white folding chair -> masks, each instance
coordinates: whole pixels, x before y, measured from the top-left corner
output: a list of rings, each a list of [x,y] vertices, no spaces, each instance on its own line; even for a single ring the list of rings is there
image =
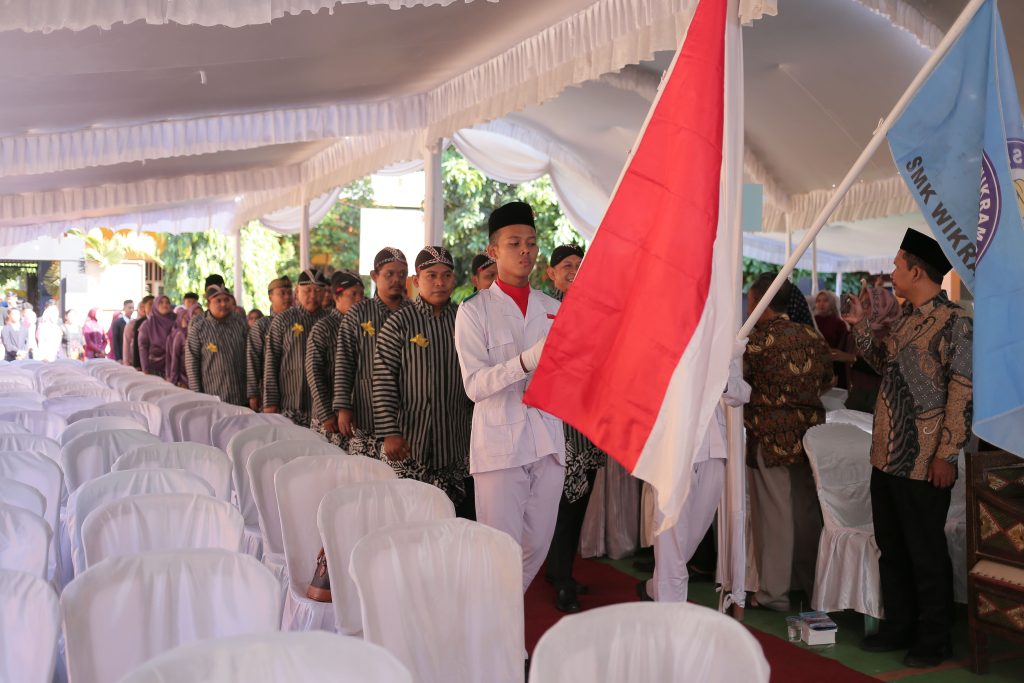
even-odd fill
[[[148,433],[148,426],[146,420],[140,415],[136,414],[131,416],[105,416],[85,418],[68,425],[64,431],[57,440],[63,446],[75,438],[84,434],[117,429],[141,431]]]
[[[161,378],[140,373],[137,376],[118,383],[117,390],[124,400],[136,400],[131,398],[132,389],[145,388],[162,385],[165,381]]]
[[[280,514],[282,537],[290,589],[285,594],[283,630],[336,630],[333,605],[310,600],[305,595],[321,543],[318,528],[309,520],[315,520],[320,502],[327,493],[345,484],[368,481],[391,480],[398,478],[389,466],[379,460],[348,455],[343,453],[335,456],[306,456],[298,458],[280,467],[275,476],[275,487]]]
[[[111,558],[87,570],[66,588],[61,598],[69,680],[78,683],[105,683],[116,681],[145,662],[177,646],[196,641],[277,630],[280,617],[280,585],[258,561],[246,555],[215,549],[159,552]]]
[[[119,683],[165,683],[169,681],[190,681],[194,683],[278,683],[284,681],[330,681],[334,683],[412,683],[412,676],[395,657],[382,648],[360,640],[323,632],[305,633],[270,633],[214,640],[184,645],[151,660],[122,679]]]
[[[26,391],[10,391],[0,386],[0,410],[37,409],[41,409],[45,400],[42,395]]]
[[[872,433],[873,425],[873,414],[844,408],[843,409],[831,410],[826,412],[826,423],[837,423],[850,424],[857,427],[870,434]]]
[[[23,388],[35,391],[36,388],[33,376],[30,374],[17,373],[10,371],[5,371],[0,374],[0,390],[7,390],[13,388]]]
[[[845,409],[845,403],[848,397],[848,391],[840,388],[831,388],[821,395],[821,401],[826,411]]]
[[[0,569],[28,572],[43,579],[47,579],[47,568],[52,532],[49,526],[41,516],[15,505],[0,501]]]
[[[283,465],[300,457],[322,455],[332,456],[346,455],[345,451],[334,445],[326,442],[310,440],[290,442],[281,441],[254,450],[248,459],[247,470],[254,502],[258,515],[258,522],[262,538],[263,562],[280,578],[284,581],[286,576],[280,517],[274,479],[277,472]]]
[[[169,493],[182,493],[212,496],[210,485],[196,475],[182,470],[156,469],[115,472],[104,475],[86,483],[68,498],[67,531],[70,541],[72,566],[76,574],[80,574],[85,565],[85,556],[82,544],[81,525],[91,512],[105,503],[135,495]]]
[[[282,424],[261,424],[243,429],[236,433],[229,442],[226,451],[232,462],[232,482],[237,504],[246,522],[246,552],[261,558],[262,536],[259,527],[258,512],[255,505],[246,467],[250,454],[259,447],[280,441],[291,441],[304,440],[325,441],[322,436],[311,430],[299,427],[289,421]]]
[[[97,396],[75,394],[48,398],[42,402],[42,409],[59,415],[67,420],[73,414],[77,412],[90,409],[109,402],[105,397]]]
[[[473,683],[485,680],[494,683],[522,683],[524,676],[524,617],[522,593],[522,558],[520,545],[505,533],[461,518],[436,521],[417,522],[381,529],[359,540],[351,552],[350,570],[360,598],[364,640],[382,645],[404,663],[419,683]]]
[[[0,434],[30,434],[29,430],[19,424],[14,422],[0,421]]]
[[[61,458],[61,446],[54,440],[43,436],[32,434],[20,434],[9,433],[0,435],[0,451],[26,451],[35,452],[46,456],[60,464]]]
[[[5,410],[0,407],[0,421],[11,422],[18,424],[24,427],[31,433],[57,439],[67,426],[66,420],[59,415],[43,410],[28,409],[24,410]]]
[[[0,451],[0,477],[17,481],[32,487],[41,494],[45,502],[44,519],[53,531],[47,569],[47,577],[60,583],[60,553],[59,542],[61,501],[63,488],[63,473],[59,465],[44,455],[25,451]]]
[[[227,446],[233,436],[238,432],[247,427],[271,424],[282,425],[293,425],[290,420],[279,414],[261,413],[246,414],[222,418],[213,423],[210,430],[211,436],[211,444],[227,452]]]
[[[213,445],[211,438],[211,428],[214,423],[226,417],[249,415],[255,415],[249,408],[221,402],[195,407],[185,411],[179,415],[179,431],[182,440]]]
[[[189,390],[166,383],[162,385],[155,385],[142,388],[138,392],[134,392],[135,400],[139,400],[154,403],[167,396],[187,392]]]
[[[43,494],[34,487],[18,480],[0,476],[0,502],[29,512],[44,519],[46,508],[46,500]]]
[[[185,493],[135,495],[105,503],[92,511],[83,521],[81,531],[86,570],[109,557],[147,552],[207,548],[217,548],[240,553],[244,523],[239,512],[229,503],[204,495]]]
[[[741,681],[753,683],[768,683],[770,675],[770,667],[757,640],[741,623],[712,609],[690,603],[626,603],[596,608],[561,619],[540,638],[531,660],[530,683],[608,683],[624,681]]]
[[[71,382],[65,381],[52,384],[44,388],[42,392],[46,398],[51,398],[72,395],[87,395],[91,394],[106,395],[104,392],[109,391],[107,388],[94,381],[86,381],[79,380]]]
[[[171,443],[158,442],[136,448],[123,454],[113,463],[111,471],[119,471],[150,468],[182,469],[198,475],[210,484],[216,498],[226,501],[231,501],[231,463],[226,453],[211,446],[187,442]]]
[[[362,633],[359,597],[354,583],[346,570],[349,565],[352,549],[359,540],[387,526],[412,522],[455,518],[454,506],[446,494],[436,487],[416,480],[398,479],[355,483],[344,485],[326,494],[320,504],[317,515],[317,522],[331,575],[331,594],[338,632],[357,636]]]
[[[961,603],[967,603],[967,557],[966,494],[966,481],[965,454],[961,451],[958,460],[958,476],[951,492],[951,501],[944,530],[947,538],[947,547],[952,563],[954,586],[954,601]]]
[[[125,400],[134,401],[146,401],[145,395],[154,395],[159,396],[167,394],[161,394],[158,390],[174,390],[178,389],[161,377],[151,376],[147,376],[147,380],[134,382],[127,385],[124,391]]]
[[[30,573],[0,569],[0,632],[3,636],[0,640],[0,680],[21,683],[51,683],[54,679],[58,639],[60,631],[60,618],[58,598],[53,588],[43,579]]]
[[[170,417],[172,409],[176,406],[185,403],[193,403],[198,406],[201,402],[219,403],[219,397],[188,391],[184,391],[165,395],[156,399],[154,404],[158,406],[164,416]],[[172,419],[166,419],[163,424],[161,433],[161,438],[166,441],[173,441],[172,423]]]
[[[160,408],[155,404],[139,401],[119,401],[108,403],[89,410],[73,414],[68,420],[69,424],[85,418],[112,415],[129,417],[133,415],[142,415],[147,421],[148,428],[151,433],[158,436],[161,434],[162,414]]]
[[[803,441],[813,472],[824,523],[818,550],[812,608],[832,612],[851,608],[862,614],[877,618],[883,615],[878,564],[879,552],[874,539],[870,495],[871,466],[870,461],[871,435],[856,426],[840,423],[814,426],[806,432]]]
[[[195,393],[190,393],[191,400],[176,403],[169,408],[166,413],[166,422],[169,426],[171,439],[174,441],[180,441],[184,440],[181,432],[182,422],[182,416],[188,411],[194,408],[202,408],[211,405],[220,404],[219,398],[211,395]]]
[[[73,492],[84,483],[109,472],[114,461],[123,454],[138,447],[160,442],[158,438],[150,433],[134,429],[112,429],[82,434],[65,443],[61,449],[61,461],[65,474],[65,480],[69,493]]]

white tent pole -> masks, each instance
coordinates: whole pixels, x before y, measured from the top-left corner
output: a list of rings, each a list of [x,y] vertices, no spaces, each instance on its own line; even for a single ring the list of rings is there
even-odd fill
[[[300,232],[300,269],[308,268],[311,264],[310,243],[310,210],[309,203],[303,199],[302,208],[302,218]]]
[[[844,273],[841,271],[836,272],[836,295],[841,296],[843,292],[843,282],[842,278]]]
[[[817,242],[816,237],[812,243],[812,272],[811,295],[815,297],[818,293],[818,277]]]
[[[442,140],[437,140],[425,150],[424,159],[424,180],[425,184],[424,207],[424,244],[434,246],[443,244],[444,222],[444,206],[442,176]]]
[[[243,283],[243,266],[241,242],[241,226],[239,226],[233,236],[232,241],[235,265],[234,272],[234,295],[238,306],[244,309],[245,307]]]
[[[743,338],[747,336],[783,283],[787,279],[798,262],[874,154],[885,140],[887,134],[920,88],[946,54],[954,42],[959,38],[974,15],[986,0],[971,0],[885,119],[879,125],[870,141],[806,233],[793,254],[788,257],[786,263],[739,331],[738,338]]]
[[[788,262],[792,254],[793,250],[792,233],[789,227],[787,225],[786,234],[786,245],[785,256]]]

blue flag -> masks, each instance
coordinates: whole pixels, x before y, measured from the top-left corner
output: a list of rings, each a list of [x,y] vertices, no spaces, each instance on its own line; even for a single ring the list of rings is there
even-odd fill
[[[983,5],[889,133],[888,141],[900,172],[951,263],[974,295],[974,433],[987,441],[1019,455],[1024,455],[1024,279],[1019,274],[1024,258],[1024,127],[1002,26],[995,0],[990,0]]]

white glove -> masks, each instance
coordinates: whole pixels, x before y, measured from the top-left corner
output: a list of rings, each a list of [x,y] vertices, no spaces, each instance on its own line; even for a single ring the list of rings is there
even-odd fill
[[[731,359],[736,360],[741,359],[745,352],[749,339],[746,337],[734,340],[733,343]]]
[[[520,358],[521,365],[527,373],[533,372],[539,363],[546,339],[546,336],[525,351],[521,353]]]

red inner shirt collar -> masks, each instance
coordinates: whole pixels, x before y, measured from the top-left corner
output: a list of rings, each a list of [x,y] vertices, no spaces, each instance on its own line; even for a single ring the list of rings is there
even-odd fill
[[[516,287],[503,282],[500,278],[495,280],[495,284],[516,303],[524,317],[526,316],[528,301],[531,289],[529,285],[522,287]]]

